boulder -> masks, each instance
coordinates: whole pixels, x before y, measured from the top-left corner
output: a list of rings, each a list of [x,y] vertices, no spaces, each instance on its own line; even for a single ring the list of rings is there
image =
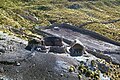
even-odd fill
[[[78,4],[73,4],[71,5],[67,8],[74,9],[79,9],[83,7]]]
[[[0,48],[0,53],[5,53],[5,49],[4,48]]]
[[[63,38],[55,37],[46,37],[45,36],[44,41],[45,46],[63,46],[62,39]]]
[[[85,54],[85,47],[79,40],[75,39],[75,40],[71,45],[71,46],[69,50],[71,56],[81,56],[84,52]]]
[[[28,44],[25,49],[30,50],[30,52],[33,47],[34,47],[34,48],[38,46],[40,43],[41,45],[41,40],[40,40],[36,38],[33,39],[28,42]]]
[[[50,52],[61,53],[65,53],[66,51],[65,52],[65,47],[53,46],[50,47]]]

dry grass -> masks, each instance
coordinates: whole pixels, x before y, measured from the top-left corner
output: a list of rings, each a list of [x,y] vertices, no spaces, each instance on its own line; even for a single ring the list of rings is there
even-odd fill
[[[73,2],[69,2],[66,0],[38,0],[26,2],[24,2],[24,0],[20,1],[22,0],[16,2],[16,0],[8,0],[0,2],[1,6],[0,11],[0,25],[7,25],[12,26],[17,28],[21,27],[30,28],[34,28],[34,26],[46,26],[50,25],[55,22],[56,23],[64,23],[64,22],[73,24],[74,25],[78,26],[84,23],[89,22],[95,21],[96,22],[100,22],[112,20],[120,18],[120,8],[119,4],[120,4],[119,0],[111,0],[103,1],[105,0],[91,1],[83,1]],[[85,28],[94,31],[103,35],[116,41],[120,41],[120,20],[119,22],[108,24],[104,24],[96,23],[87,25],[82,28]],[[81,7],[77,9],[73,9],[67,8],[70,6],[74,4],[76,4],[80,6]],[[32,17],[32,21],[31,18],[24,18],[27,16],[32,16]],[[34,21],[33,19],[36,18],[37,16],[37,21]]]

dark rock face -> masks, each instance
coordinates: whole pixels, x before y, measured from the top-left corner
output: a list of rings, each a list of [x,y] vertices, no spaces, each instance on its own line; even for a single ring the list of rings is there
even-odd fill
[[[50,47],[50,52],[63,53],[65,53],[65,47],[53,46]]]
[[[83,7],[78,4],[74,4],[72,5],[71,5],[67,8],[74,9],[79,9]]]
[[[46,46],[63,46],[62,41],[62,39],[58,37],[46,37],[45,39],[44,37],[44,42]]]
[[[40,44],[41,44],[41,41],[38,39],[33,39],[29,41],[28,44],[25,49],[32,51],[30,50],[34,47],[33,46],[35,47]]]
[[[5,53],[5,49],[1,48],[0,47],[0,52],[3,53]]]

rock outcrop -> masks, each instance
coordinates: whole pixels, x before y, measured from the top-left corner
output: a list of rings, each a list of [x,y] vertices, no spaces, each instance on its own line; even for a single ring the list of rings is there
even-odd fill
[[[0,54],[0,79],[7,80],[45,80],[67,80],[65,79],[74,80],[78,80],[78,79],[77,75],[72,74],[68,72],[69,67],[72,65],[77,66],[78,64],[78,62],[76,60],[72,58],[67,56],[68,55],[63,55],[63,56],[51,53],[48,54],[44,52],[34,51],[30,51],[25,49],[26,45],[25,43],[24,45],[24,40],[21,40],[23,42],[19,42],[20,40],[15,38],[14,41],[12,37],[7,35],[8,36],[4,36],[5,38],[5,40],[0,40],[0,47],[4,46],[1,49],[2,54]],[[32,43],[36,44],[40,41],[32,40],[33,41]],[[4,48],[5,48],[5,50],[4,52]]]

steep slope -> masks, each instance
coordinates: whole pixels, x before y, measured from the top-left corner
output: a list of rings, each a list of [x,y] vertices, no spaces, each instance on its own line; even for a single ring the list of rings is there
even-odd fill
[[[69,23],[75,25],[79,27],[85,28],[96,32],[105,36],[111,39],[116,41],[120,41],[120,1],[118,0],[84,0],[61,0],[2,0],[0,3],[1,4],[0,9],[0,24],[3,28],[7,28],[4,26],[11,26],[18,29],[19,28],[26,28],[27,31],[25,31],[27,34],[28,29],[32,29],[36,26],[46,26],[50,25],[54,23]],[[88,25],[83,25],[86,24]],[[90,23],[92,24],[89,24]]]

